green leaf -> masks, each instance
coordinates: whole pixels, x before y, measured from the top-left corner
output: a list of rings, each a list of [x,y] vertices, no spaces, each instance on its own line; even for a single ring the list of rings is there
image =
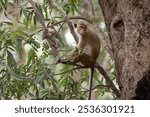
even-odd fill
[[[20,75],[16,73],[17,72],[13,70],[15,69],[9,69],[10,74],[14,77],[14,79],[18,80],[22,80],[26,78],[25,77]]]
[[[37,23],[37,18],[35,14],[33,18],[34,25],[38,24]]]
[[[53,89],[57,92],[58,92],[58,88],[56,84],[57,82],[49,73],[48,75],[48,76],[51,81],[51,85],[52,83]]]
[[[12,53],[7,50],[7,62],[8,66],[12,69],[17,69],[17,65],[15,60],[12,54]]]
[[[28,17],[28,13],[27,10],[23,9],[22,10],[22,11],[25,17]]]
[[[9,22],[2,22],[5,23],[9,25],[13,25],[13,23]]]
[[[48,12],[47,7],[44,7],[44,11],[46,18],[47,20],[48,18]]]
[[[22,58],[22,54],[23,48],[22,47],[22,43],[21,39],[17,38],[16,41],[16,50],[19,55],[20,58]]]

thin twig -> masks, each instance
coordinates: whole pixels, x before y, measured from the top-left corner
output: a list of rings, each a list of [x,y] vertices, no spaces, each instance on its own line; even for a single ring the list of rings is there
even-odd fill
[[[110,88],[112,86],[104,85],[97,85],[91,89],[92,90],[97,89],[99,87],[103,87]],[[90,90],[85,88],[81,86],[81,89],[82,87],[85,91],[86,89],[86,92],[90,91]]]
[[[91,6],[92,16],[92,22],[93,20],[96,21],[95,12],[94,11],[94,7],[92,1],[93,0],[89,0],[90,6]]]
[[[68,16],[70,20],[77,19],[81,19],[86,21],[92,24],[92,23],[93,22],[88,19],[81,16],[70,17]],[[48,27],[52,27],[61,23],[66,22],[66,20],[61,20],[53,24],[46,26]]]
[[[72,71],[80,69],[86,69],[90,67],[81,66],[77,66],[77,67],[71,69],[60,73],[53,73],[53,75],[60,75],[65,74]]]

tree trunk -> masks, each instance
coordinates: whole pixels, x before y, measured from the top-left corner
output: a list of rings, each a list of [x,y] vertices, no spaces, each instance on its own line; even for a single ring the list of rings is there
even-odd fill
[[[150,0],[99,0],[99,3],[103,13],[105,19],[106,25],[110,39],[110,44],[113,52],[113,56],[115,64],[116,74],[117,83],[118,83],[120,89],[121,95],[120,99],[150,99]]]

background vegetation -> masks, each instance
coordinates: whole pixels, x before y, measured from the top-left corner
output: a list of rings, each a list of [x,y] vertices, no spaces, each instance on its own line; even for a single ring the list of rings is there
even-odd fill
[[[88,83],[89,72],[87,69],[75,70],[72,71],[73,66],[69,65],[56,64],[57,59],[63,56],[72,48],[77,44],[73,41],[73,37],[69,36],[68,28],[65,22],[60,23],[54,26],[57,32],[55,36],[59,43],[61,50],[59,55],[57,56],[54,54],[49,46],[46,42],[46,40],[42,40],[43,27],[40,22],[39,16],[35,13],[32,6],[28,0],[0,0],[0,65],[0,95],[1,99],[86,99],[87,97],[88,89],[87,91]],[[48,27],[64,19],[61,14],[50,2],[50,0],[34,0],[37,9],[41,13],[44,18],[44,22]],[[90,7],[85,3],[89,0],[57,0],[57,2],[69,17],[81,16],[92,21],[91,17],[86,17],[85,13],[89,12],[85,10]],[[99,72],[95,71],[94,78],[94,86],[92,95],[92,99],[110,99],[115,98],[114,94],[111,91],[108,84]],[[110,58],[105,48],[105,43],[101,43],[102,46],[100,55],[98,61],[104,68],[115,84],[115,77],[113,61]],[[101,30],[105,38],[107,38],[107,33],[104,22],[100,7],[97,0],[92,0],[93,12],[94,19],[95,23]],[[92,31],[94,31],[94,27],[89,24]],[[70,21],[76,22],[77,19]]]

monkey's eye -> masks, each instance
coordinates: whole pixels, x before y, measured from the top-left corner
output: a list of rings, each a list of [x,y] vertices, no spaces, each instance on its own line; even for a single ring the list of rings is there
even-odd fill
[[[75,29],[77,26],[77,24],[75,22],[74,25]]]
[[[82,26],[80,26],[80,28],[85,28]]]
[[[86,29],[86,26],[81,25],[80,28],[85,29]]]

